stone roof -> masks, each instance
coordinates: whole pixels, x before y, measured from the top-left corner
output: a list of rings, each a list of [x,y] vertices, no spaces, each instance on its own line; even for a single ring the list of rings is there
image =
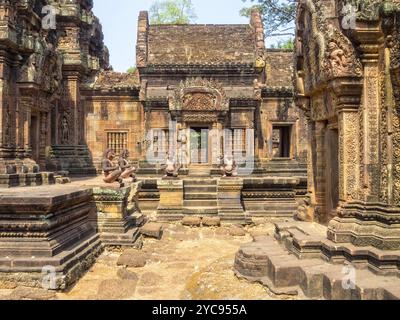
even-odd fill
[[[110,71],[102,71],[98,76],[92,84],[91,87],[95,88],[106,89],[124,89],[139,88],[140,83],[139,76],[137,72],[133,73],[121,73]]]
[[[294,57],[293,55],[293,51],[289,50],[273,49],[266,49],[266,86],[271,87],[293,87],[293,61]]]
[[[255,36],[253,28],[249,25],[150,25],[148,36],[148,64],[153,65],[166,65],[173,64],[177,65],[196,64],[213,64],[236,63],[245,64],[254,63],[255,59]]]

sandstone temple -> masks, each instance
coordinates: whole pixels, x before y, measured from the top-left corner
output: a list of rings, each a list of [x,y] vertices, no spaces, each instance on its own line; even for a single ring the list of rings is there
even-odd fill
[[[304,298],[347,299],[400,299],[400,72],[400,0],[301,0],[297,5],[295,50],[267,49],[261,15],[253,9],[248,25],[152,25],[146,10],[139,13],[136,45],[136,68],[133,73],[116,73],[110,65],[108,48],[104,45],[101,24],[92,12],[93,0],[0,0],[0,286],[18,282],[30,287],[41,287],[44,268],[54,268],[56,279],[54,289],[63,290],[75,283],[92,265],[106,247],[140,248],[144,224],[149,220],[161,223],[185,223],[191,225],[252,225],[260,218],[275,221],[275,234],[255,237],[253,242],[238,248],[234,267],[237,277],[261,283],[278,294],[295,292]],[[135,176],[129,183],[121,179],[109,184],[104,178],[108,154],[123,158],[126,150],[130,153],[125,161],[135,168]],[[351,266],[359,272],[360,278],[350,290],[342,286],[342,266]],[[55,13],[55,28],[43,28],[43,12]],[[354,25],[346,27],[349,18],[344,9],[349,6],[355,7]]]

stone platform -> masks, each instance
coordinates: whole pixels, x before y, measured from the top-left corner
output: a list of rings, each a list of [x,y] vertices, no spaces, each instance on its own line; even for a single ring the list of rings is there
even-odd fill
[[[298,209],[299,205],[306,196],[307,190],[306,178],[302,177],[291,178],[287,177],[262,177],[254,175],[249,177],[200,177],[192,176],[167,179],[145,176],[137,176],[143,182],[138,195],[140,206],[144,212],[157,212],[158,220],[162,222],[181,221],[185,216],[206,217],[220,217],[222,222],[245,224],[251,222],[253,218],[293,218]]]
[[[50,188],[46,187],[20,188],[11,190],[7,189],[2,190],[0,200],[0,286],[6,286],[14,284],[35,287],[42,287],[45,276],[50,277],[50,289],[64,289],[72,284],[94,263],[95,259],[102,251],[102,247],[99,236],[89,222],[89,214],[91,210],[92,190],[75,186],[67,186],[55,185]]]
[[[355,247],[349,244],[336,244],[326,239],[327,229],[319,225],[303,222],[276,223],[275,235],[255,237],[254,242],[243,246],[237,254],[234,267],[237,275],[254,282],[259,282],[266,286],[276,294],[289,294],[298,295],[303,298],[318,299],[359,299],[363,300],[400,299],[400,280],[398,271],[399,263],[399,252],[391,251],[381,251],[371,247]],[[355,271],[354,286],[348,287],[343,284],[346,279],[346,274],[353,267]]]

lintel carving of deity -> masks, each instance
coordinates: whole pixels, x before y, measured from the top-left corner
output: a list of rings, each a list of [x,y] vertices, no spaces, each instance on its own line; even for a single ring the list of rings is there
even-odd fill
[[[201,78],[193,78],[180,83],[180,85],[170,97],[169,102],[171,112],[172,111],[214,111],[225,112],[229,110],[229,98],[227,98],[225,91],[219,83],[213,80],[209,80]]]

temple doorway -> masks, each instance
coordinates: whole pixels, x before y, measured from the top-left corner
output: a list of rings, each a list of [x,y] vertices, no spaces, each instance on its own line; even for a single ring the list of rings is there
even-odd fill
[[[192,127],[190,130],[190,160],[192,165],[208,165],[210,157],[209,154],[209,127]]]

